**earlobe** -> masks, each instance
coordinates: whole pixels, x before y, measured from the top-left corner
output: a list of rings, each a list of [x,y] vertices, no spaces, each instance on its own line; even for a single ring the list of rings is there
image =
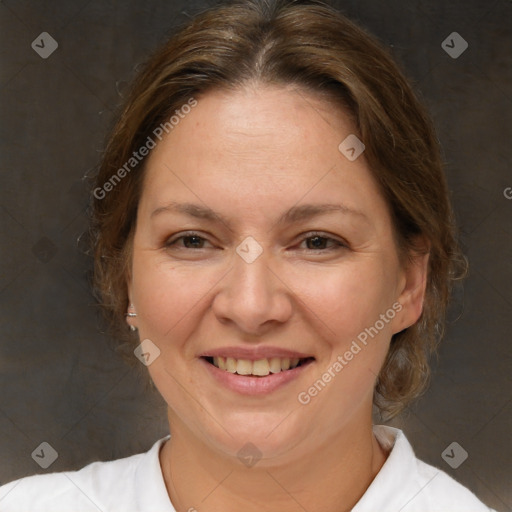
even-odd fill
[[[127,276],[126,280],[127,292],[129,303],[128,309],[125,315],[127,325],[128,324],[129,328],[132,332],[137,330],[137,327],[134,325],[135,319],[137,316],[136,310],[132,300],[132,292],[131,279]]]
[[[128,310],[126,311],[125,318],[129,328],[132,332],[137,330],[137,328],[134,324],[137,313],[133,304],[132,297],[132,283],[131,276],[129,274],[125,276],[126,291],[128,296]]]
[[[403,271],[402,278],[400,284],[398,302],[403,306],[399,316],[400,320],[396,326],[395,332],[399,332],[416,323],[420,317],[423,309],[427,283],[430,252],[415,253],[414,258]]]
[[[132,323],[137,316],[134,305],[130,303],[128,310],[125,316],[128,324],[131,331],[136,331],[137,327]]]

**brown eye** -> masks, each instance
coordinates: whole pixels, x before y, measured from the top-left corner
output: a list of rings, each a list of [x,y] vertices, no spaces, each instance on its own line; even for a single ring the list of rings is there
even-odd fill
[[[306,240],[307,248],[315,250],[316,249],[325,249],[326,245],[326,243],[330,240],[326,237],[314,236],[315,237],[310,237]]]
[[[166,247],[175,247],[189,249],[200,249],[204,248],[204,244],[207,240],[196,233],[187,233],[171,240],[166,243]],[[179,243],[181,240],[182,244]]]
[[[338,248],[346,248],[347,246],[343,243],[331,237],[325,236],[318,234],[314,234],[310,236],[303,239],[306,244],[306,249],[312,251],[325,251],[332,250]]]

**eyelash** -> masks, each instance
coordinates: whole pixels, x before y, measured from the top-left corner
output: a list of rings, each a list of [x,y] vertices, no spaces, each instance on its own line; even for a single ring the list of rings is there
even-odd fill
[[[328,236],[319,232],[311,232],[305,237],[301,239],[301,242],[312,239],[317,238],[332,242],[338,246],[330,249],[304,249],[310,253],[327,252],[338,249],[347,249],[348,245],[345,243]],[[186,232],[173,240],[170,240],[165,243],[165,248],[171,248],[175,245],[177,241],[182,240],[189,238],[195,237],[205,241],[207,241],[207,239],[203,237],[196,232],[190,231],[192,232]],[[188,249],[195,250],[190,248],[184,247],[180,247],[180,249]],[[196,249],[197,250],[204,249],[203,247]]]

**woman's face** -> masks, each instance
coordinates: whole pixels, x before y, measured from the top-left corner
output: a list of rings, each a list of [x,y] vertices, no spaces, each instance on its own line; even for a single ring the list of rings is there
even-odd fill
[[[337,146],[356,130],[343,112],[315,97],[293,89],[259,86],[234,92],[209,92],[150,153],[137,219],[129,293],[137,313],[136,323],[141,340],[149,339],[161,352],[148,368],[153,381],[168,404],[171,431],[185,431],[215,451],[235,455],[249,441],[266,457],[284,457],[286,453],[305,454],[334,436],[371,423],[372,396],[376,378],[387,353],[391,336],[415,322],[421,311],[422,296],[412,292],[423,279],[421,272],[412,277],[400,268],[389,213],[368,168],[363,154],[351,162]]]

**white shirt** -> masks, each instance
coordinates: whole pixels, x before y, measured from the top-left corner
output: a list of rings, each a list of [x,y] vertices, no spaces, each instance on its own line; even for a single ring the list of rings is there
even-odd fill
[[[159,461],[159,449],[170,435],[157,441],[148,452],[108,462],[94,462],[77,471],[52,473],[27,477],[12,482],[0,487],[0,512],[176,512],[168,496]],[[389,454],[383,467],[351,512],[494,512],[480,501],[468,490],[444,472],[417,459],[410,444],[401,430],[383,425],[374,425],[373,430],[378,441]],[[190,504],[191,511],[195,504]]]

